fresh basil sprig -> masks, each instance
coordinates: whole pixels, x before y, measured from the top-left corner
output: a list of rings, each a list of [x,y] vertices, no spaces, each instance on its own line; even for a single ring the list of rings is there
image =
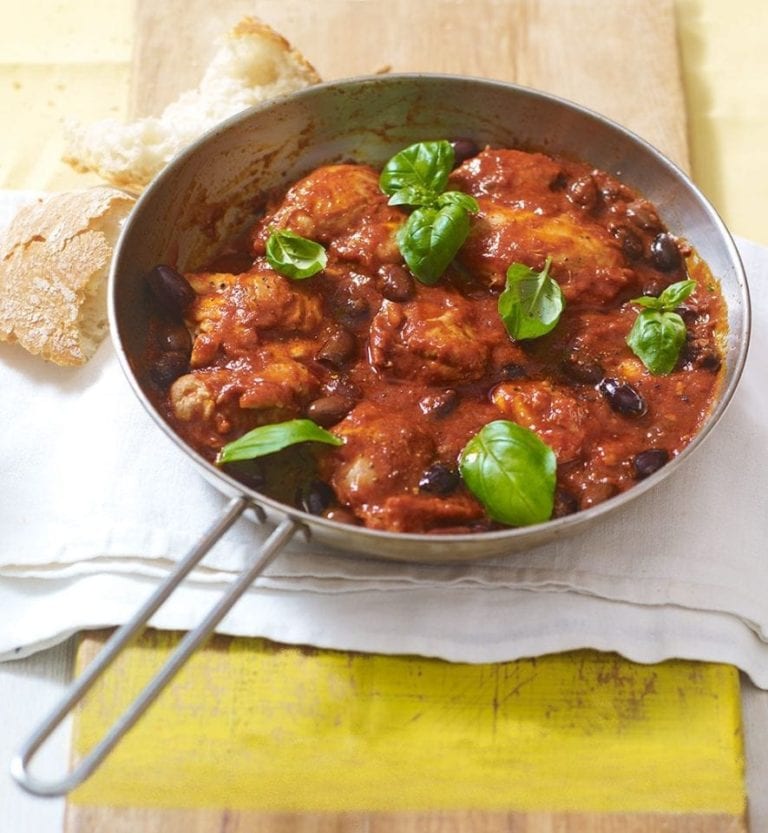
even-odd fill
[[[344,442],[309,419],[296,419],[287,421],[260,426],[243,435],[238,439],[225,445],[220,451],[216,459],[218,465],[235,461],[252,459],[274,453],[292,445],[309,441],[320,442],[336,446],[341,446]]]
[[[506,276],[506,287],[499,297],[498,304],[498,312],[510,336],[518,340],[537,338],[549,332],[557,325],[565,305],[564,298],[559,284],[549,276],[551,257],[547,257],[544,267],[541,271],[537,272],[521,263],[514,263],[509,266]]]
[[[696,286],[696,281],[690,279],[674,283],[664,289],[664,291],[658,296],[642,296],[631,300],[632,303],[645,308],[662,311],[672,311],[691,295]]]
[[[628,345],[653,375],[665,375],[673,370],[678,360],[680,352],[686,338],[686,329],[684,321],[674,309],[690,296],[696,285],[695,280],[685,280],[669,285],[658,297],[646,296],[631,299],[631,303],[640,306],[644,309],[639,313],[626,339]]]
[[[271,267],[281,274],[296,280],[304,279],[312,276],[326,267],[327,263],[327,254],[323,246],[316,242],[305,238],[287,229],[272,230],[266,244],[266,257]]]
[[[460,473],[467,487],[480,502],[494,520],[513,526],[523,526],[543,522],[549,519],[553,512],[556,481],[556,458],[553,450],[532,431],[507,420],[498,420],[486,424],[465,446],[459,458]]]
[[[396,235],[398,246],[410,270],[420,282],[433,285],[450,264],[469,233],[469,214],[479,210],[477,201],[471,196],[462,192],[444,190],[455,161],[455,154],[452,146],[447,140],[416,143],[406,148],[390,159],[383,168],[379,182],[381,190],[390,197],[389,204],[411,206],[416,208]]]

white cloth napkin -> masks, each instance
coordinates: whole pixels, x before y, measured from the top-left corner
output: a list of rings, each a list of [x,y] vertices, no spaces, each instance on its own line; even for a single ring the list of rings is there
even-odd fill
[[[753,341],[743,380],[725,417],[689,463],[651,491],[579,535],[511,557],[459,565],[400,564],[345,556],[297,540],[281,554],[219,627],[222,632],[342,649],[437,656],[456,661],[491,662],[586,647],[614,651],[641,662],[678,657],[730,663],[744,670],[758,686],[768,688],[768,418],[768,387],[765,376],[768,353],[768,249],[740,240],[754,303]],[[12,345],[0,345],[0,462],[0,659],[30,653],[81,629],[120,623],[130,616],[174,560],[182,556],[221,508],[225,499],[199,476],[188,459],[159,431],[131,392],[108,342],[81,370],[48,366]],[[185,629],[194,626],[269,531],[242,519],[153,620],[156,627]],[[0,225],[17,203],[31,195],[0,191]]]

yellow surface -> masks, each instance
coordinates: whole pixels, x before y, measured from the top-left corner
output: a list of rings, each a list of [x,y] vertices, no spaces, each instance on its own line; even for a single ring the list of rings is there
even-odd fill
[[[0,0],[0,110],[7,118],[0,134],[0,188],[69,188],[96,181],[75,173],[60,162],[62,121],[68,116],[88,122],[100,118],[124,116],[127,101],[132,31],[131,0],[108,0],[102,3],[79,0],[61,3],[50,0]],[[688,109],[694,178],[720,211],[732,232],[768,245],[768,223],[764,220],[768,192],[768,5],[764,0],[677,0],[679,34]]]
[[[768,5],[762,0],[677,0],[677,19],[689,123],[689,139],[694,178],[721,214],[733,233],[768,245],[768,224],[765,218],[765,206],[768,202]]]
[[[699,812],[742,813],[744,809],[737,673],[730,667],[675,661],[652,666],[636,665],[610,655],[587,652],[491,665],[464,665],[411,657],[384,657],[278,647],[264,641],[219,638],[216,648],[196,656],[174,686],[117,749],[102,770],[73,795],[73,803],[118,806],[192,807],[316,811],[456,809]],[[165,656],[175,636],[155,632],[127,656],[94,693],[77,721],[76,751],[83,754],[107,728]]]
[[[76,0],[62,4],[51,0],[0,0],[0,111],[4,116],[4,125],[0,135],[0,187],[51,190],[85,186],[98,182],[97,178],[77,174],[61,161],[63,124],[68,118],[89,122],[107,117],[124,118],[127,107],[132,39],[132,3],[128,0],[108,0],[98,3]]]

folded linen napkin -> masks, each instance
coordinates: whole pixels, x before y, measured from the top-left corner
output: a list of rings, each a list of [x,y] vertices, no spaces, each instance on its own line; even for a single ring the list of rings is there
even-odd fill
[[[348,556],[296,540],[275,561],[221,625],[221,632],[266,636],[280,641],[385,653],[417,653],[459,661],[498,661],[582,647],[617,651],[634,660],[650,662],[673,656],[730,663],[746,671],[759,686],[768,687],[768,582],[766,494],[768,490],[768,396],[762,372],[768,358],[768,250],[740,240],[753,295],[755,332],[744,378],[725,417],[691,461],[655,489],[576,536],[506,558],[451,565],[400,564]],[[28,653],[82,629],[124,622],[174,560],[182,556],[220,509],[225,499],[199,476],[188,459],[157,428],[134,397],[107,342],[87,366],[75,370],[48,366],[13,346],[0,345],[0,456],[4,468],[0,497],[0,658]],[[242,519],[152,622],[160,628],[192,627],[269,531]],[[18,193],[0,191],[0,211],[18,203]]]

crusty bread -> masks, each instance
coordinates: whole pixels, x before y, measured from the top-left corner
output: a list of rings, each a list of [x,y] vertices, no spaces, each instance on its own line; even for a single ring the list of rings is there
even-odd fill
[[[106,280],[114,246],[122,223],[134,203],[134,198],[111,187],[102,186],[89,189],[55,194],[21,208],[0,239],[0,340],[18,343],[31,353],[61,365],[81,365],[91,357],[107,332],[106,302]]]
[[[207,130],[231,115],[271,98],[317,83],[320,79],[313,67],[280,35],[255,18],[245,18],[229,34],[219,47],[198,88],[184,93],[158,117],[148,117],[126,124],[109,119],[89,126],[69,125],[64,160],[80,171],[94,171],[111,184],[138,194],[176,153]]]

